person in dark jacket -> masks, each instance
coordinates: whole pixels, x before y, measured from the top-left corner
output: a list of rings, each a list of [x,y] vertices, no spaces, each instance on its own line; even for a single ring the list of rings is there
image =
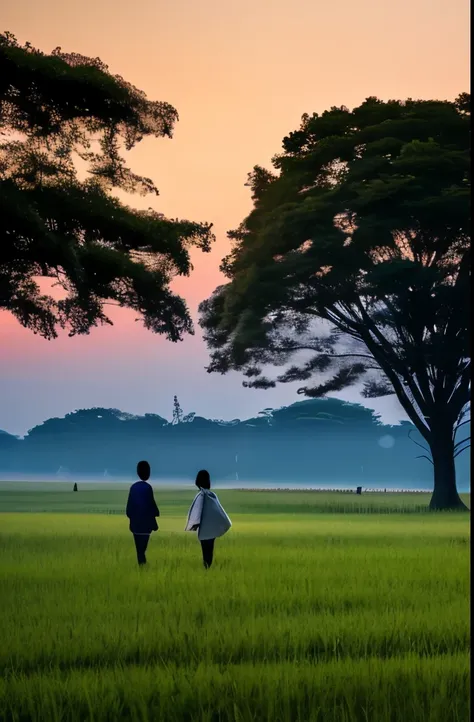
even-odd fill
[[[146,461],[140,461],[137,466],[137,473],[140,480],[134,483],[131,487],[129,493],[126,510],[126,515],[130,521],[129,527],[134,537],[137,555],[138,564],[142,565],[146,564],[146,551],[151,533],[158,530],[158,526],[156,518],[160,516],[159,510],[155,501],[152,487],[148,482],[151,473],[150,464]]]

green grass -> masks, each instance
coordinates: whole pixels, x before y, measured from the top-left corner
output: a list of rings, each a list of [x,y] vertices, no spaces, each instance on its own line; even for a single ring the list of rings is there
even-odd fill
[[[421,513],[427,511],[431,493],[365,493],[359,496],[353,493],[316,491],[251,491],[218,489],[219,498],[233,513],[266,514],[336,513]],[[123,514],[129,487],[122,483],[79,483],[79,492],[72,492],[72,483],[52,482],[0,482],[0,512],[29,512],[96,513]],[[185,515],[196,491],[192,486],[186,489],[154,484],[160,508],[166,509],[166,515]],[[464,503],[470,507],[470,494],[461,494]]]
[[[223,491],[218,493],[234,523],[232,531],[216,543],[215,567],[203,571],[196,536],[182,532],[186,512],[194,491],[156,490],[162,514],[159,532],[150,540],[148,569],[137,569],[132,539],[122,514],[128,488],[82,485],[76,495],[65,485],[0,485],[0,524],[0,721],[100,722],[117,720],[183,722],[467,722],[469,715],[469,517],[464,514],[428,514],[417,511],[421,495],[380,494],[381,499],[312,492],[251,492]],[[340,504],[346,505],[337,513],[329,513]]]

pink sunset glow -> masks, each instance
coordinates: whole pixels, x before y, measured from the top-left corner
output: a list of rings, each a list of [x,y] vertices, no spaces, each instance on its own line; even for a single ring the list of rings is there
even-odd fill
[[[2,28],[48,52],[57,47],[104,59],[111,69],[145,91],[149,97],[173,103],[180,115],[173,140],[146,140],[130,153],[129,163],[136,172],[153,178],[160,190],[159,198],[130,198],[128,202],[138,207],[151,206],[171,217],[213,222],[217,240],[211,254],[193,253],[194,270],[190,278],[177,278],[173,288],[185,297],[195,316],[197,304],[221,282],[219,261],[229,248],[225,231],[236,227],[251,208],[250,190],[243,185],[254,164],[269,165],[271,157],[280,150],[282,138],[298,126],[302,114],[344,104],[352,108],[370,94],[385,98],[453,98],[469,87],[469,3],[465,0],[399,0],[321,3],[299,0],[289,3],[278,0],[217,0],[127,3],[122,0],[44,1],[20,0],[2,7]],[[199,334],[175,346],[145,331],[130,311],[111,309],[114,326],[95,329],[89,336],[48,342],[23,329],[8,313],[0,313],[0,429],[20,434],[49,416],[63,414],[80,407],[111,406],[135,413],[153,412],[170,416],[173,394],[178,394],[184,410],[212,417],[246,417],[269,405],[275,407],[298,400],[295,388],[283,387],[266,393],[242,389],[239,376],[217,377],[206,374],[207,352]],[[390,422],[404,416],[392,398],[377,402]]]

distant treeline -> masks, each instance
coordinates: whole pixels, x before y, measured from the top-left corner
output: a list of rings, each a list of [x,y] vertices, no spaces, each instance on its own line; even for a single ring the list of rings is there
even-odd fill
[[[152,465],[154,478],[191,479],[199,468],[208,468],[214,478],[221,480],[300,482],[375,485],[379,488],[391,484],[432,488],[432,467],[426,459],[415,458],[424,453],[414,442],[424,443],[410,422],[404,422],[396,426],[385,426],[374,412],[362,406],[335,399],[310,399],[276,410],[267,409],[254,418],[227,422],[208,419],[191,414],[184,416],[175,413],[175,424],[156,414],[136,416],[113,409],[96,408],[75,411],[62,418],[52,418],[35,427],[22,439],[0,431],[0,473],[57,475],[80,474],[115,477],[134,476],[137,459],[146,458]],[[467,452],[458,458],[458,480],[460,489],[469,487],[469,456]]]

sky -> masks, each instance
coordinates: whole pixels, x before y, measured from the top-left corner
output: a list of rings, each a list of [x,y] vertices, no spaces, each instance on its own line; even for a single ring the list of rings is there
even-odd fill
[[[299,126],[302,113],[322,112],[332,106],[360,104],[366,97],[452,99],[469,88],[469,0],[334,0],[325,3],[314,0],[195,0],[142,0],[132,3],[121,0],[20,0],[2,5],[2,28],[48,52],[59,46],[65,51],[101,58],[110,69],[146,92],[150,99],[170,102],[181,116],[172,139],[147,139],[126,155],[133,171],[153,178],[160,191],[159,198],[133,196],[129,202],[142,209],[151,206],[170,217],[213,222],[217,240],[211,254],[193,253],[194,270],[189,278],[178,278],[172,287],[186,298],[195,319],[197,306],[222,281],[218,264],[230,247],[225,232],[238,226],[251,209],[250,190],[244,186],[249,171],[257,164],[269,167],[271,157],[280,151],[283,137]],[[157,413],[170,419],[175,393],[185,411],[213,418],[246,418],[269,406],[275,408],[301,399],[294,384],[267,391],[243,389],[240,375],[217,376],[204,371],[209,357],[199,333],[175,345],[143,329],[129,310],[114,310],[114,326],[94,328],[89,336],[45,341],[22,328],[9,314],[0,312],[0,428],[19,435],[49,417],[92,406],[112,407],[133,413]],[[406,417],[394,397],[369,401],[388,424]],[[362,401],[355,390],[338,395],[350,401]]]

